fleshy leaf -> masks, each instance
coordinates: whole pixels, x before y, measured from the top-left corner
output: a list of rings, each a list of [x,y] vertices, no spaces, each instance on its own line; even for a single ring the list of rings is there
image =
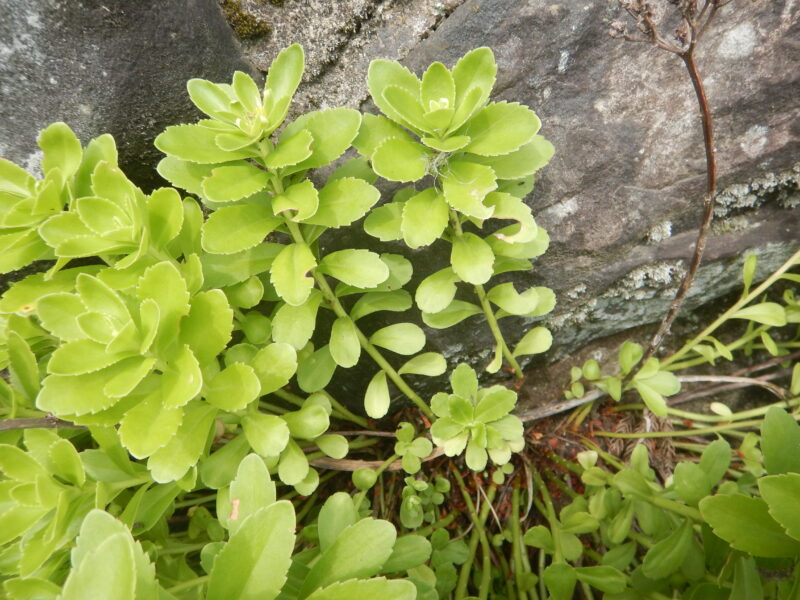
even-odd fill
[[[387,414],[391,401],[385,372],[381,370],[374,375],[367,388],[364,401],[365,410],[368,416],[372,418],[378,419],[383,417]]]
[[[207,252],[219,254],[233,254],[250,248],[264,241],[265,237],[281,223],[281,219],[275,217],[267,206],[259,204],[246,204],[221,208],[212,214],[205,222],[202,229],[202,246]]]
[[[340,227],[348,225],[364,216],[380,197],[380,192],[365,180],[351,177],[346,177],[329,181],[319,192],[319,207],[315,215],[305,220],[306,223],[328,227]]]
[[[541,123],[537,116],[527,107],[517,103],[497,102],[489,105],[481,110],[470,119],[463,132],[471,138],[471,142],[464,148],[465,151],[484,156],[494,156],[507,154],[516,150],[531,140],[534,134],[539,130]]]
[[[357,249],[347,249],[327,254],[320,263],[319,270],[349,285],[361,288],[373,288],[385,281],[389,275],[389,269],[376,253],[367,250]]]
[[[418,326],[412,323],[398,323],[381,328],[370,337],[370,342],[376,345],[400,354],[407,355],[413,355],[420,351],[425,345],[425,335],[422,329]]]
[[[246,162],[231,166],[224,166],[213,169],[210,176],[202,181],[203,196],[214,202],[232,202],[252,195],[264,189],[269,179],[269,173]]]
[[[307,273],[317,265],[316,261],[308,246],[302,243],[294,243],[285,247],[275,259],[270,270],[270,280],[279,296],[290,305],[298,306],[304,303],[309,296],[314,285],[313,277],[308,277]]]
[[[452,208],[468,216],[481,220],[487,219],[493,215],[493,208],[486,206],[483,201],[487,194],[495,190],[497,186],[495,174],[490,167],[463,161],[453,161],[448,164],[448,168],[442,175],[442,187],[445,199]]]
[[[405,201],[403,210],[401,230],[406,244],[412,248],[430,245],[441,236],[447,225],[449,217],[449,206],[435,188],[431,187]]]
[[[260,390],[260,382],[253,368],[242,363],[234,363],[221,371],[209,381],[205,396],[208,402],[224,410],[231,411],[241,410],[258,397]]]
[[[454,272],[464,281],[477,285],[485,283],[490,279],[493,273],[494,254],[490,246],[483,240],[474,234],[468,232],[454,238],[451,253],[451,262]]]
[[[376,149],[372,157],[372,164],[375,171],[379,175],[391,181],[409,182],[418,180],[426,175],[431,157],[430,151],[418,143],[397,138],[389,138]]]
[[[331,355],[338,365],[347,368],[354,366],[357,363],[361,353],[361,348],[357,333],[357,330],[353,320],[348,317],[338,317],[332,327],[330,337],[330,349]]]

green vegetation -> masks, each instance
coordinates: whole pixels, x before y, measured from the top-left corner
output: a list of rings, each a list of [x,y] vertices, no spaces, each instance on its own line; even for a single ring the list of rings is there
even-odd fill
[[[741,598],[800,598],[800,526],[794,508],[800,495],[798,330],[800,306],[793,289],[800,252],[754,290],[755,257],[745,261],[743,296],[726,313],[674,353],[658,360],[632,341],[620,347],[617,364],[575,366],[563,392],[567,400],[611,398],[602,423],[586,423],[589,401],[570,416],[569,445],[559,451],[515,414],[517,392],[500,385],[481,388],[476,371],[464,363],[449,370],[450,387],[426,401],[415,389],[415,378],[448,374],[446,357],[426,349],[426,333],[415,321],[440,329],[481,314],[495,341],[487,371],[522,373],[517,357],[546,352],[553,340],[547,328],[535,326],[511,346],[501,328],[506,316],[540,317],[554,308],[554,293],[544,286],[517,291],[511,283],[492,283],[497,274],[529,270],[549,241],[522,200],[553,153],[529,107],[489,100],[497,69],[490,49],[470,51],[451,69],[434,62],[420,79],[393,61],[374,61],[367,82],[383,117],[340,107],[311,112],[284,123],[304,68],[303,49],[294,44],[277,55],[263,89],[238,71],[229,85],[190,80],[188,94],[207,119],[167,128],[155,141],[166,156],[157,169],[173,186],[144,194],[118,169],[115,142],[106,134],[83,146],[65,123],[55,123],[41,133],[42,179],[0,159],[0,272],[12,272],[40,259],[55,261],[49,271],[24,277],[0,298],[0,365],[9,369],[0,389],[0,580],[8,598],[228,599],[281,600],[504,598]],[[734,414],[724,403],[711,404],[712,414],[675,408],[686,369],[755,353],[771,355],[765,364],[785,369],[786,387],[748,377],[708,377],[710,381],[756,381],[780,396],[777,403]],[[412,261],[401,255],[351,247],[326,253],[319,242],[329,230],[361,225],[372,237],[417,248],[434,244],[449,254],[451,265],[425,278],[411,294]],[[608,450],[608,440],[670,438],[681,459],[659,480],[657,458],[639,443],[627,462]],[[372,368],[361,411],[326,390],[336,370]],[[619,431],[621,418],[641,413],[671,426],[632,432]],[[421,185],[403,188],[380,207],[377,177]],[[387,416],[396,392],[412,406],[395,415],[396,431]],[[317,187],[308,173],[336,162],[336,169]],[[375,327],[367,316],[382,311],[397,313],[391,324]],[[718,329],[733,321],[747,325],[732,338]],[[787,286],[781,299],[764,297],[778,280]],[[352,145],[362,156],[338,161]]]

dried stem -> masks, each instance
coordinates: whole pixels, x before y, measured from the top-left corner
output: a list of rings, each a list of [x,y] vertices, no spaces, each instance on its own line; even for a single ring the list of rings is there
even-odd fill
[[[717,167],[711,114],[703,83],[695,57],[697,43],[720,8],[731,0],[704,0],[699,8],[696,0],[672,2],[680,13],[682,22],[675,32],[671,40],[664,38],[659,32],[650,3],[646,0],[620,0],[620,4],[636,22],[637,35],[630,34],[624,24],[614,23],[611,32],[612,36],[636,42],[645,42],[677,55],[682,59],[691,80],[700,110],[706,159],[706,189],[703,200],[704,208],[702,221],[699,228],[694,250],[688,269],[670,306],[648,346],[640,363],[640,368],[656,353],[682,306],[694,281],[704,253],[709,227],[713,217],[714,199],[717,189]],[[634,369],[624,380],[629,381],[635,376],[639,369]]]
[[[60,419],[52,415],[38,418],[22,418],[0,421],[0,431],[43,428],[46,429],[79,429],[77,430],[87,429],[84,426]]]

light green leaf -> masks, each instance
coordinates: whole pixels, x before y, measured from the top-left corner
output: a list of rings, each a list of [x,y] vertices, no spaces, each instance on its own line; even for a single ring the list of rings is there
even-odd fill
[[[79,487],[83,486],[86,478],[84,469],[79,455],[72,443],[67,440],[62,438],[50,445],[48,451],[49,460],[58,476],[74,485]]]
[[[412,323],[397,323],[378,330],[370,337],[369,341],[373,344],[397,353],[405,355],[413,355],[420,351],[425,345],[425,335],[422,329],[418,326]]]
[[[35,356],[26,341],[15,330],[9,330],[6,334],[6,344],[8,355],[10,369],[14,377],[19,384],[26,395],[31,401],[36,398],[40,388],[40,378],[38,366]]]
[[[177,431],[182,421],[184,413],[183,408],[169,408],[163,406],[161,395],[158,391],[152,393],[126,413],[120,422],[119,435],[122,443],[135,458],[146,458],[169,443]],[[152,425],[158,423],[157,427]]]
[[[361,288],[373,288],[385,281],[389,275],[389,270],[378,254],[367,250],[355,249],[347,249],[327,254],[320,262],[319,270],[349,285]]]
[[[418,307],[423,311],[427,313],[437,313],[448,307],[452,302],[457,290],[455,283],[460,281],[459,277],[455,274],[452,268],[448,267],[430,275],[423,280],[418,287],[415,294],[415,299]]]
[[[493,208],[486,206],[483,202],[485,196],[497,188],[496,176],[491,168],[486,166],[464,161],[450,161],[446,170],[441,176],[442,186],[446,202],[454,209],[468,216],[481,220],[487,219],[493,215]]]
[[[495,81],[497,69],[492,51],[485,46],[471,51],[459,59],[452,72],[456,88],[456,105],[459,106],[464,103],[471,92],[476,91],[478,95],[476,106],[482,106],[488,98]]]
[[[398,371],[399,374],[413,374],[429,376],[436,376],[441,375],[447,371],[447,364],[446,360],[442,354],[435,352],[427,352],[414,357],[405,363]]]
[[[269,173],[248,163],[243,163],[231,166],[224,166],[213,169],[210,176],[205,178],[202,183],[203,196],[214,202],[232,202],[252,195],[264,189],[269,180]]]
[[[377,148],[372,156],[372,166],[377,174],[391,181],[409,182],[418,180],[425,176],[432,155],[428,149],[417,143],[398,138],[388,138]]]
[[[483,240],[475,234],[467,232],[453,239],[451,254],[451,263],[454,271],[461,280],[477,285],[485,283],[490,279],[493,273],[494,254],[490,246]]]
[[[133,546],[132,540],[122,533],[116,533],[100,541],[92,550],[87,552],[86,558],[71,571],[60,596],[60,600],[83,600],[87,598],[96,598],[107,597],[111,594],[120,600],[134,600],[136,580]]]
[[[83,339],[65,343],[54,352],[48,364],[48,372],[57,375],[77,375],[94,372],[114,364],[125,358],[129,357],[132,353],[109,354],[104,345],[89,339]]]
[[[508,313],[516,315],[524,315],[533,312],[539,303],[539,297],[536,288],[530,288],[521,294],[516,291],[513,284],[509,282],[493,287],[487,294],[488,299]]]
[[[296,485],[302,483],[307,476],[310,469],[309,463],[303,451],[295,441],[290,438],[285,449],[280,456],[280,461],[278,467],[278,475],[281,481],[288,485]]]
[[[211,175],[213,165],[200,164],[183,160],[173,156],[167,156],[161,160],[157,166],[157,171],[162,177],[175,186],[183,189],[198,196],[203,196],[202,182]]]
[[[203,112],[210,117],[229,122],[238,115],[232,105],[232,98],[222,87],[203,79],[196,78],[187,81],[187,89],[192,102]]]
[[[786,311],[781,305],[773,302],[765,302],[749,306],[735,312],[730,318],[744,319],[772,326],[782,326],[786,325]]]
[[[372,210],[365,220],[363,225],[366,233],[384,242],[398,240],[402,238],[402,214],[404,206],[404,202],[392,202],[383,205]]]
[[[518,225],[495,232],[495,236],[508,243],[527,243],[532,241],[537,237],[539,230],[534,220],[529,207],[513,195],[499,192],[494,192],[487,195],[485,204],[493,209],[493,218],[502,219],[509,219],[517,221]]]
[[[289,429],[291,436],[296,439],[303,439],[308,440],[313,439],[323,434],[328,428],[330,424],[329,413],[324,406],[317,404],[306,404],[299,410],[285,413],[282,417]]]
[[[339,536],[342,531],[356,522],[357,516],[353,501],[349,494],[342,492],[336,492],[325,501],[319,513],[318,522],[320,549],[324,554]]]
[[[207,457],[202,460],[199,467],[199,473],[203,484],[212,489],[219,489],[228,485],[233,480],[238,465],[250,450],[249,445],[245,436],[239,435]]]
[[[367,388],[364,401],[365,410],[368,416],[377,419],[381,418],[387,414],[391,401],[385,372],[381,370],[374,375]]]
[[[303,348],[310,339],[315,329],[317,312],[322,299],[322,294],[317,290],[312,290],[307,300],[298,306],[293,306],[289,304],[283,304],[274,315],[272,322],[272,336],[274,341],[289,344],[298,350]]]
[[[192,297],[190,310],[188,316],[181,321],[180,334],[180,342],[188,344],[201,364],[207,363],[219,354],[227,345],[231,338],[233,323],[233,311],[229,306],[224,293],[218,289],[213,289],[205,292],[201,292]]]
[[[137,288],[137,295],[142,304],[142,310],[149,299],[153,301],[158,305],[158,327],[154,345],[159,351],[176,343],[180,328],[180,320],[190,311],[189,295],[186,283],[175,265],[171,262],[165,261],[149,267],[139,281]],[[142,329],[145,334],[144,316],[142,315]]]
[[[330,434],[328,435],[323,435],[316,438],[315,443],[323,453],[332,458],[341,459],[345,457],[349,449],[349,445],[346,438],[344,436],[336,434]]]
[[[368,88],[373,100],[380,110],[391,119],[401,124],[405,124],[405,120],[384,97],[384,92],[388,86],[399,86],[415,97],[419,95],[420,85],[419,79],[407,69],[395,61],[383,60],[373,60],[370,64],[367,79]]]
[[[518,149],[523,145],[529,142],[541,127],[541,123],[537,116],[527,107],[517,103],[497,102],[489,105],[481,110],[470,119],[463,132],[471,138],[471,142],[465,147],[465,151],[484,156],[496,156],[510,153]]]
[[[147,200],[147,207],[150,241],[156,247],[163,248],[180,233],[184,216],[184,208],[180,196],[177,191],[171,188],[160,188],[152,193]]]
[[[276,489],[263,460],[255,454],[250,454],[239,463],[236,475],[232,482],[227,494],[222,493],[217,496],[217,514],[221,524],[228,529],[231,535],[235,535],[248,518],[259,510],[275,503],[276,499]]]
[[[445,309],[436,313],[432,313],[422,312],[422,321],[429,327],[436,329],[442,329],[450,327],[472,316],[482,313],[482,309],[478,306],[468,302],[457,300],[453,300]]]
[[[351,580],[332,584],[311,594],[307,600],[350,600],[354,598],[379,598],[383,600],[414,600],[417,596],[417,589],[412,581],[402,580],[389,580],[382,578],[375,578],[368,580]]]
[[[364,114],[358,136],[353,142],[353,146],[357,149],[359,153],[366,157],[371,157],[379,146],[388,139],[395,138],[411,142],[412,140],[411,136],[398,124],[382,116],[369,114]]]
[[[290,433],[285,421],[278,416],[258,413],[246,415],[242,422],[244,433],[251,447],[260,455],[266,457],[277,457],[285,449],[290,437]]]
[[[183,345],[167,362],[161,378],[162,401],[165,407],[178,407],[183,406],[200,393],[203,381],[200,365],[188,345]]]
[[[514,357],[522,355],[543,353],[548,350],[552,344],[552,334],[544,327],[535,327],[526,333],[516,346],[513,353]]]
[[[314,139],[310,132],[306,130],[301,130],[295,134],[282,140],[267,156],[264,163],[267,167],[275,169],[295,165],[311,156],[312,152],[311,147]]]
[[[124,236],[126,228],[131,234],[133,222],[124,205],[120,205],[107,199],[89,196],[77,199],[74,204],[74,208],[84,225],[98,235],[105,235],[114,233],[118,236]]]
[[[325,345],[316,351],[300,363],[297,370],[297,378],[298,384],[302,390],[308,393],[313,393],[318,391],[325,387],[330,381],[335,371],[337,366],[331,354],[329,346]]]
[[[319,207],[315,215],[305,221],[306,223],[336,228],[348,225],[364,216],[380,197],[380,192],[373,186],[364,180],[352,177],[346,177],[329,181],[319,192]]]
[[[175,434],[166,445],[156,451],[149,457],[147,465],[151,475],[157,483],[166,483],[179,480],[191,468],[197,463],[204,449],[209,432],[214,423],[218,410],[204,402],[191,402],[185,409],[184,416],[180,426]]]
[[[449,215],[449,206],[435,188],[431,187],[412,197],[403,205],[401,232],[406,243],[410,248],[417,248],[431,244],[440,237],[448,223]]]
[[[82,273],[76,279],[75,286],[82,302],[89,311],[94,311],[107,315],[122,325],[132,319],[125,303],[115,291],[97,277]]]
[[[657,416],[664,417],[667,415],[667,405],[665,399],[660,393],[643,381],[634,381],[634,387],[639,393],[646,406]]]
[[[228,286],[247,280],[254,275],[267,271],[275,258],[284,247],[282,244],[265,242],[247,250],[238,253],[227,255],[214,255],[205,253],[201,253],[201,261],[203,268],[204,288],[209,289]]]
[[[206,600],[274,600],[283,587],[290,564],[295,538],[295,518],[293,509],[289,501],[280,501],[258,510],[246,520],[216,557],[210,576]]]
[[[762,497],[767,502],[769,514],[785,529],[787,534],[796,540],[800,540],[800,515],[797,511],[797,502],[800,497],[800,473],[788,473],[780,475],[772,475],[758,479],[758,487]]]
[[[338,317],[332,327],[330,337],[330,349],[331,355],[336,363],[340,366],[347,368],[354,366],[357,363],[361,353],[361,348],[357,333],[356,327],[352,319],[348,317]]]
[[[286,168],[287,173],[292,173],[329,164],[345,152],[357,134],[362,117],[358,111],[346,108],[333,108],[304,114],[286,127],[279,138],[282,141],[304,129],[309,131],[314,139],[312,146],[312,155],[298,164]]]
[[[251,204],[222,207],[212,214],[205,222],[202,229],[202,246],[207,252],[221,254],[233,254],[250,248],[264,241],[265,237],[281,223],[281,219],[275,217],[267,206]]]
[[[796,557],[800,551],[800,542],[787,536],[781,526],[770,516],[766,502],[759,498],[752,498],[739,494],[730,494],[707,497],[700,501],[699,506],[702,516],[713,530],[715,534],[726,541],[734,548],[758,557]],[[747,526],[743,527],[744,522]]]
[[[216,143],[216,137],[220,133],[216,130],[197,125],[179,125],[169,127],[155,139],[155,146],[164,153],[187,161],[204,164],[219,163],[248,158],[251,154],[245,149],[230,151],[224,151]]]
[[[250,362],[261,384],[261,395],[271,393],[285,386],[297,370],[297,355],[294,348],[288,344],[282,343],[273,343],[259,350]]]
[[[299,597],[305,597],[314,590],[334,583],[357,578],[368,578],[377,574],[391,554],[397,536],[394,528],[390,522],[365,518],[342,531],[330,547],[318,560],[307,575],[299,593]]]
[[[317,265],[316,261],[308,246],[303,243],[294,243],[285,247],[275,259],[270,270],[270,280],[276,291],[284,301],[293,306],[298,306],[304,303],[308,298],[314,285],[314,279],[305,275]]]
[[[396,85],[387,85],[383,91],[383,98],[392,108],[395,112],[401,116],[405,125],[415,131],[432,131],[427,115],[420,103],[418,93],[409,91],[403,87]],[[438,124],[434,118],[434,122]]]
[[[791,415],[779,407],[772,407],[767,412],[761,426],[761,438],[760,445],[764,458],[764,466],[769,474],[794,473],[800,473],[800,427]]]
[[[39,133],[38,144],[44,154],[41,164],[43,173],[46,175],[54,169],[59,169],[62,177],[66,180],[77,171],[82,159],[82,151],[81,144],[74,132],[64,122],[57,122],[50,125]]]
[[[455,98],[456,94],[455,83],[452,75],[448,69],[440,62],[433,62],[423,74],[420,92],[420,97],[424,111],[430,111],[442,108],[451,108],[455,106]]]
[[[252,367],[241,363],[234,363],[221,371],[210,380],[205,395],[207,401],[217,407],[227,411],[234,411],[243,409],[260,395],[260,381]]]
[[[304,69],[304,51],[300,44],[295,43],[282,50],[274,60],[270,66],[266,81],[265,94],[267,89],[273,99],[292,98],[301,80]],[[278,126],[285,116],[285,110],[282,114],[274,114],[270,112],[270,121],[273,126]]]
[[[485,157],[481,156],[470,156],[471,161],[491,167],[495,172],[498,179],[509,180],[520,179],[531,175],[546,165],[554,154],[553,144],[540,135],[535,135],[530,141],[515,151],[505,155]]]
[[[375,312],[382,311],[402,312],[408,310],[412,304],[411,296],[406,290],[395,290],[386,292],[370,292],[363,294],[350,310],[350,317],[355,321]]]
[[[298,222],[303,221],[313,216],[317,211],[319,203],[319,196],[317,191],[313,184],[310,180],[306,180],[290,186],[285,190],[283,194],[277,195],[272,201],[272,210],[276,216],[282,216],[291,221]]]

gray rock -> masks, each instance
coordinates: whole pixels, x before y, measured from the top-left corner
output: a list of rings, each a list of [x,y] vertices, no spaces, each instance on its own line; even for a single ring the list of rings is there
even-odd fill
[[[186,80],[195,76],[228,81],[235,69],[251,70],[214,0],[3,0],[0,24],[0,155],[34,170],[40,158],[36,145],[37,133],[53,121],[66,121],[84,141],[108,131],[117,139],[122,167],[137,184],[149,188],[164,184],[153,168],[161,156],[151,142],[167,125],[196,120],[197,114],[185,90]]]

